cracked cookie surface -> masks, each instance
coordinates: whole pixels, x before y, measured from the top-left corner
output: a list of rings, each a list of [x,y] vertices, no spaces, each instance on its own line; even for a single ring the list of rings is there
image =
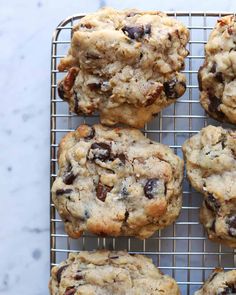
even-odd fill
[[[236,20],[234,16],[229,15],[219,19],[215,27],[211,33],[208,41],[205,47],[205,54],[206,56],[205,61],[202,67],[200,67],[198,76],[199,80],[200,96],[200,103],[210,116],[219,121],[227,122],[236,124]]]
[[[67,56],[61,60],[58,67],[59,71],[69,70],[67,76],[59,83],[58,90],[59,96],[69,103],[71,111],[78,113],[91,114],[98,109],[100,113],[101,124],[112,125],[118,123],[124,123],[133,127],[140,128],[161,110],[174,102],[185,93],[186,81],[184,74],[179,72],[184,69],[184,59],[188,53],[185,47],[189,38],[189,31],[177,20],[157,11],[144,12],[133,10],[119,11],[109,8],[105,8],[82,18],[74,28],[70,48]]]
[[[223,269],[215,269],[215,271],[210,275],[208,279],[204,284],[202,288],[194,293],[194,295],[223,295],[236,294],[236,270],[232,270],[224,273]]]
[[[77,238],[86,230],[99,235],[108,235],[113,236],[128,235],[146,238],[152,235],[155,231],[172,223],[178,216],[181,208],[182,200],[183,161],[173,153],[170,148],[162,144],[149,140],[138,130],[130,128],[110,128],[99,125],[90,126],[82,124],[76,131],[68,133],[62,140],[59,147],[58,157],[59,169],[58,175],[52,187],[52,196],[54,204],[65,224],[65,230],[72,237]]]
[[[200,219],[207,231],[208,235],[211,240],[226,244],[231,247],[236,248],[236,166],[236,131],[226,130],[221,127],[215,127],[210,125],[200,131],[200,133],[192,137],[184,143],[183,150],[186,161],[187,175],[193,187],[204,195],[204,200],[200,212]]]
[[[131,255],[124,251],[114,252],[104,250],[93,252],[81,252],[78,254],[70,254],[68,259],[52,269],[51,274],[52,276],[49,285],[51,295],[72,295],[76,294],[85,295],[144,295],[181,295],[178,286],[174,279],[161,273],[154,265],[150,259],[142,255]]]

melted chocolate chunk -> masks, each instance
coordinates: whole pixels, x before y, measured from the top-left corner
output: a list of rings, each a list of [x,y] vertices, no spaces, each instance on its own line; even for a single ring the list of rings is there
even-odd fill
[[[76,291],[76,288],[73,286],[69,287],[67,287],[65,292],[64,295],[74,295]]]
[[[87,136],[83,138],[87,140],[88,140],[92,139],[95,135],[95,131],[94,127],[90,126],[89,127],[89,132]]]
[[[213,62],[213,64],[210,70],[210,73],[215,73],[216,71],[216,66],[217,66],[216,62]]]
[[[226,222],[228,225],[228,232],[230,236],[235,237],[236,237],[236,215],[232,215],[228,217],[226,221]]]
[[[212,194],[208,194],[208,195],[205,201],[205,204],[208,209],[212,211],[218,212],[219,208],[220,210],[220,205],[218,201],[216,199]]]
[[[126,158],[124,154],[122,152],[121,154],[117,154],[116,157],[117,158],[119,158],[122,163],[125,164]]]
[[[105,202],[106,197],[108,192],[110,192],[112,188],[102,184],[103,183],[99,182],[97,187],[96,194],[98,199],[104,202]]]
[[[58,284],[59,283],[61,282],[61,278],[63,271],[69,266],[67,265],[63,265],[65,266],[61,266],[58,270],[56,276]]]
[[[67,170],[67,171],[63,176],[63,182],[68,185],[72,184],[76,177],[77,176],[73,174],[72,168],[71,164],[70,164]]]
[[[66,190],[62,189],[58,189],[56,192],[57,197],[58,196],[62,195],[69,194],[74,190],[70,189],[64,189]]]
[[[148,24],[144,26],[144,33],[147,34],[151,34],[151,26],[152,25]]]
[[[127,35],[128,37],[132,39],[137,40],[141,38],[146,34],[150,34],[151,32],[151,26],[152,25],[148,24],[144,26],[141,25],[132,27],[130,26],[124,26],[122,29],[123,33]]]
[[[121,190],[121,194],[124,198],[125,197],[129,195],[128,191],[126,187],[123,187]]]
[[[111,149],[110,145],[107,144],[102,142],[96,142],[92,144],[90,150],[93,150],[93,158],[94,160],[99,159],[97,160],[105,161],[109,159],[111,154]]]
[[[58,94],[60,98],[64,100],[65,99],[64,95],[65,95],[63,84],[63,82],[60,82],[58,86]]]
[[[90,83],[86,85],[88,86],[88,88],[92,91],[97,91],[101,90],[101,83]]]
[[[127,221],[129,216],[129,213],[126,209],[125,216],[125,221],[124,219],[125,223]]]
[[[215,74],[215,78],[218,82],[223,83],[224,81],[223,75],[222,72],[218,72]]]
[[[145,196],[149,199],[151,199],[155,196],[157,187],[158,185],[158,179],[154,178],[150,179],[146,182],[146,183],[144,187],[144,192]]]
[[[164,91],[166,95],[169,99],[176,99],[180,97],[184,92],[186,89],[186,84],[183,82],[178,82],[175,78],[167,82],[164,82],[163,87],[164,85]],[[181,88],[183,89],[180,89]]]
[[[210,96],[209,94],[209,97],[210,103],[208,107],[209,112],[214,113],[218,116],[218,117],[223,119],[224,115],[223,112],[219,111],[218,108],[221,103],[221,101],[218,97],[214,96]]]
[[[83,278],[83,276],[79,273],[82,271],[78,271],[78,272],[74,277],[75,280],[82,280]]]

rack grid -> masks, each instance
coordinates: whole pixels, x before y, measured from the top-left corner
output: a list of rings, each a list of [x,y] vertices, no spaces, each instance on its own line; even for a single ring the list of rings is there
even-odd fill
[[[183,294],[191,294],[198,289],[215,267],[223,267],[227,270],[236,267],[236,251],[208,240],[199,221],[199,209],[203,197],[193,189],[185,177],[183,184],[183,205],[181,213],[177,221],[166,229],[159,231],[149,239],[141,240],[131,237],[98,237],[87,232],[79,240],[74,240],[65,235],[63,224],[55,209],[50,195],[50,262],[52,266],[67,258],[69,252],[78,252],[82,250],[91,250],[101,248],[120,250],[126,250],[131,253],[144,254],[152,258],[154,263],[165,273],[175,278],[179,285]],[[150,138],[168,145],[173,149],[176,154],[182,157],[181,147],[184,141],[205,126],[211,124],[217,126],[222,124],[208,117],[199,104],[199,93],[197,79],[197,72],[204,59],[204,46],[210,33],[219,17],[233,13],[174,12],[169,12],[168,15],[176,18],[186,25],[190,31],[190,39],[188,47],[190,53],[186,60],[185,72],[187,79],[187,89],[185,94],[174,104],[165,109],[143,129],[144,134]],[[81,123],[93,124],[99,121],[98,115],[90,116],[77,116],[69,111],[67,103],[61,100],[57,93],[57,83],[66,73],[58,73],[57,66],[61,58],[65,56],[69,48],[74,24],[86,14],[78,14],[62,21],[57,27],[53,35],[52,42],[51,69],[51,127],[50,134],[51,138],[50,153],[50,185],[54,181],[58,170],[57,159],[57,151],[60,140],[67,132],[74,130]],[[224,127],[233,127],[223,123]]]

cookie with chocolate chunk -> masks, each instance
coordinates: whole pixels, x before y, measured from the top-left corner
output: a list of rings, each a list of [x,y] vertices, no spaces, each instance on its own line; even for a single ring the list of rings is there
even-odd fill
[[[158,268],[154,265],[150,259],[142,255],[131,255],[123,251],[108,251],[104,250],[91,252],[83,251],[78,254],[71,253],[67,260],[52,268],[51,277],[49,284],[50,294],[55,295],[61,294],[66,295],[80,294],[81,295],[123,295],[127,294],[134,295],[144,294],[161,295],[180,295],[180,290],[175,280],[168,276],[161,273]]]
[[[200,131],[200,133],[192,137],[184,143],[183,148],[184,155],[187,163],[187,175],[193,187],[204,195],[204,200],[200,212],[200,219],[207,231],[209,239],[222,243],[232,248],[236,248],[236,160],[236,131],[226,130],[221,127],[208,126]]]
[[[204,284],[201,289],[195,292],[194,295],[212,295],[214,294],[219,295],[223,295],[236,294],[236,270],[233,270],[226,272],[219,268],[214,270],[214,272],[210,275],[208,279]]]
[[[149,12],[134,10],[119,11],[109,8],[105,8],[82,18],[74,28],[70,48],[67,56],[61,60],[58,67],[59,71],[69,70],[67,74],[58,86],[58,92],[60,97],[69,103],[70,110],[78,114],[91,114],[96,111],[100,112],[101,123],[108,125],[113,125],[117,123],[124,123],[137,128],[141,127],[160,111],[177,100],[186,91],[186,80],[184,74],[179,72],[184,69],[184,59],[189,52],[185,48],[189,38],[189,32],[185,26],[175,19],[169,17],[165,14],[157,11]]]
[[[76,131],[68,133],[62,140],[59,147],[58,159],[59,169],[58,175],[52,187],[52,197],[54,204],[65,224],[65,229],[69,236],[76,238],[80,236],[85,230],[98,235],[118,236],[125,235],[135,236],[141,238],[146,238],[150,236],[157,230],[165,227],[173,222],[179,214],[181,208],[182,196],[183,161],[166,146],[148,139],[139,130],[128,128],[110,128],[99,125],[90,126],[82,124]]]
[[[236,62],[235,64],[236,56],[236,18],[232,15],[228,15],[218,20],[215,27],[211,33],[208,41],[205,47],[205,61],[202,67],[200,67],[198,76],[199,80],[200,96],[200,103],[210,116],[219,121],[236,124]]]

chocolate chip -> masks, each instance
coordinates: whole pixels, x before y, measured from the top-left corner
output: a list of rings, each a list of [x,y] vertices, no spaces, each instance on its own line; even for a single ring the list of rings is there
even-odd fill
[[[56,192],[57,197],[58,196],[62,195],[69,194],[74,190],[70,189],[64,189],[66,190],[62,189],[58,189]]]
[[[88,88],[92,91],[97,91],[101,90],[101,83],[90,83],[86,85],[88,86]]]
[[[83,278],[83,276],[79,273],[82,271],[76,271],[78,272],[74,277],[75,280],[82,280]]]
[[[132,27],[128,26],[124,26],[122,29],[123,33],[127,35],[129,38],[137,40],[138,39],[143,37],[144,33],[144,27],[142,26],[138,26]]]
[[[176,78],[173,79],[167,82],[164,82],[163,87],[164,85],[164,91],[166,95],[169,99],[176,99],[182,95],[185,91],[186,89],[186,85],[183,81],[179,82],[178,82]]]
[[[156,191],[158,184],[158,179],[154,178],[150,179],[149,179],[146,183],[144,187],[144,191],[145,195],[148,199],[152,199],[156,193]]]
[[[223,75],[222,72],[218,72],[215,74],[215,78],[218,82],[223,83],[224,81]]]
[[[95,135],[95,131],[94,127],[90,126],[89,127],[89,132],[87,136],[83,138],[87,140],[88,140],[92,139]]]
[[[172,36],[169,32],[168,34],[168,38],[170,42],[172,40]]]
[[[152,25],[148,24],[144,26],[144,33],[147,34],[151,34],[151,26]]]
[[[122,153],[119,154],[118,155],[117,153],[116,158],[119,158],[122,163],[125,164],[126,158],[126,156]]]
[[[126,187],[123,187],[121,190],[121,194],[124,198],[125,197],[129,195],[128,191]]]
[[[103,184],[99,181],[98,185],[97,186],[96,194],[98,199],[104,202],[105,202],[106,197],[108,192],[110,192],[112,188],[107,186]]]
[[[76,291],[76,288],[73,286],[69,287],[67,287],[65,292],[64,295],[74,295]]]
[[[218,108],[221,103],[221,101],[218,97],[214,96],[210,96],[209,94],[209,97],[210,103],[208,107],[209,112],[214,113],[218,116],[218,117],[223,119],[224,115],[223,112],[221,112]]]
[[[220,210],[220,205],[218,201],[216,199],[212,194],[208,194],[207,198],[205,200],[205,204],[208,209],[212,211],[218,212],[219,208]]]
[[[72,184],[76,177],[76,175],[74,175],[72,171],[72,167],[70,163],[69,165],[66,172],[63,176],[63,182],[68,185]]]
[[[127,221],[129,216],[129,213],[126,209],[125,216],[125,221],[124,219],[125,223]]]
[[[60,283],[61,281],[62,272],[68,267],[68,265],[65,265],[61,266],[58,270],[56,274],[57,282]]]
[[[236,284],[232,284],[226,283],[227,288],[226,286],[223,291],[217,292],[217,295],[224,295],[235,294],[236,292]]]
[[[109,159],[110,157],[111,152],[111,148],[110,145],[107,144],[102,142],[96,142],[91,145],[90,152],[92,149],[93,153],[93,158],[94,160],[99,159],[97,160],[105,161]]]
[[[232,215],[228,217],[226,221],[226,223],[227,223],[229,227],[228,232],[230,236],[235,237],[236,237],[236,215]]]
[[[64,95],[65,95],[63,84],[63,81],[61,81],[58,86],[58,94],[60,98],[64,100],[65,99]]]
[[[211,73],[215,73],[216,71],[216,66],[217,66],[216,62],[213,62],[213,64],[210,70]]]

